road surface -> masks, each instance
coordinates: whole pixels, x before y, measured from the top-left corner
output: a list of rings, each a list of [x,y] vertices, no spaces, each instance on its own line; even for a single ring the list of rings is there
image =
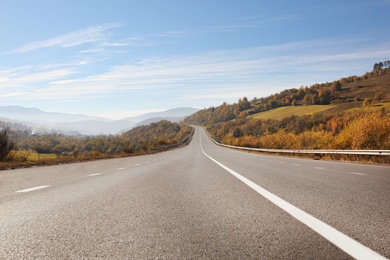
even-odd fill
[[[248,153],[215,146],[202,129],[197,127],[191,144],[186,147],[153,155],[44,167],[40,167],[0,172],[0,259],[351,259],[355,258],[372,259],[390,258],[390,167],[298,159]]]

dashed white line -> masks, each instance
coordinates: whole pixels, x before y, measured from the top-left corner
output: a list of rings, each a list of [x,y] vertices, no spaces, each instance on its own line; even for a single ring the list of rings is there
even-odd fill
[[[279,161],[280,164],[284,164],[284,162]]]
[[[295,166],[300,166],[300,164],[292,164]]]
[[[349,172],[350,174],[361,175],[362,176],[367,175],[367,174],[356,172]]]
[[[18,193],[25,193],[38,190],[50,187],[50,185],[42,185],[44,186],[39,186],[30,188],[17,191],[14,192]]]
[[[324,170],[326,168],[319,167],[315,167],[315,169]]]
[[[200,138],[201,148],[204,155],[248,186],[283,210],[316,232],[348,254],[354,258],[359,259],[387,259],[376,252],[344,234],[318,219],[298,208],[277,196],[253,182],[231,169],[206,154],[202,145],[202,138]]]
[[[92,177],[97,176],[103,174],[101,173],[95,173],[87,175],[87,177]]]
[[[142,164],[136,164],[133,166],[140,166]]]
[[[127,168],[122,168],[124,167],[120,168],[117,168],[118,171],[126,169]]]

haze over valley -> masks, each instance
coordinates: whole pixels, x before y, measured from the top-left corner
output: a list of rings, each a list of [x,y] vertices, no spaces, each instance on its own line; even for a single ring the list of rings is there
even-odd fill
[[[118,134],[131,129],[135,126],[143,125],[162,120],[167,120],[177,122],[182,120],[187,116],[188,116],[200,110],[199,109],[186,107],[167,110],[165,111],[149,113],[133,117],[128,117],[118,120],[114,120],[101,117],[89,116],[78,114],[60,113],[46,112],[36,108],[28,108],[17,106],[0,106],[0,121],[18,123],[22,124],[30,128],[33,133],[37,134],[50,133],[54,132],[69,135],[101,135]]]

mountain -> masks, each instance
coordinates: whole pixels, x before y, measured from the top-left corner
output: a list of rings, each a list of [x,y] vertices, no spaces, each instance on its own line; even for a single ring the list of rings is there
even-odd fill
[[[89,120],[96,121],[107,122],[111,120],[101,117],[89,116],[78,114],[57,113],[53,112],[46,112],[36,108],[27,108],[19,106],[0,106],[0,117],[5,118],[26,122],[38,122],[41,124],[52,124],[66,122],[72,122]]]
[[[139,122],[134,125],[134,127],[136,127],[144,125],[148,125],[152,123],[158,122],[164,120],[170,121],[173,122],[178,122],[184,120],[185,117],[152,117],[154,118],[149,118],[145,120]]]
[[[58,123],[54,125],[54,129],[60,129],[67,132],[76,130],[84,135],[101,135],[116,134],[125,130],[126,129],[130,129],[134,127],[134,122],[129,121],[125,120],[114,120],[106,122],[89,120],[84,120],[86,121],[68,122]]]
[[[142,125],[162,120],[177,121],[198,111],[198,109],[192,108],[178,108],[165,111],[162,112],[150,113],[135,117],[130,117],[119,120],[113,120],[101,117],[81,115],[82,114],[73,114],[46,112],[36,108],[28,108],[17,106],[0,106],[0,120],[6,122],[21,123],[31,128],[33,132],[37,133],[41,132],[57,132],[72,135],[79,133],[83,135],[100,135],[117,134],[133,128],[137,122]]]
[[[170,120],[166,118],[183,118],[199,111],[199,109],[188,107],[180,107],[182,108],[177,108],[164,111],[160,112],[157,112],[149,113],[135,117],[127,117],[122,120],[126,120],[138,123],[145,120],[152,118],[160,118],[160,121],[161,120],[165,119]]]

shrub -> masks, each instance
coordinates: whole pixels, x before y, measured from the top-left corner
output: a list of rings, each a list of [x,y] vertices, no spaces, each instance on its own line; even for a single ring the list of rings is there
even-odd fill
[[[4,161],[8,155],[14,147],[14,142],[10,141],[9,138],[8,134],[9,130],[8,128],[5,128],[0,131],[0,161]]]

